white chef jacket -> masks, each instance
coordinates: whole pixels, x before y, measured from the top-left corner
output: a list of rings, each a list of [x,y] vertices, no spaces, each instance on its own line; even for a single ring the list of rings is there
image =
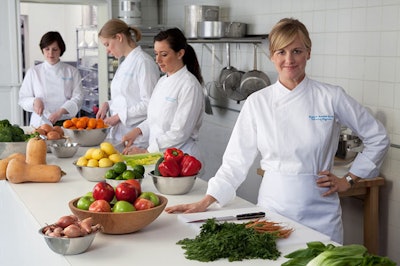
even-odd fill
[[[61,108],[67,109],[68,114],[64,114],[60,119],[61,120],[69,119],[75,116],[81,108],[83,100],[83,94],[81,80],[81,76],[78,69],[66,63],[60,61],[53,65],[49,64],[46,60],[42,63],[34,66],[28,70],[25,76],[19,92],[19,101],[18,103],[24,110],[32,113],[30,121],[30,125],[34,127],[38,127],[43,123],[38,114],[34,112],[33,105],[35,98],[41,98],[44,104],[44,109],[43,114],[47,117],[52,113]]]
[[[148,137],[149,141],[148,152],[154,152],[163,151],[167,148],[174,147],[181,149],[185,152],[196,157],[201,160],[201,156],[197,145],[199,130],[201,126],[204,112],[204,96],[202,86],[198,81],[194,75],[187,70],[185,66],[170,76],[164,75],[158,82],[149,103],[148,110],[148,118],[139,126],[144,136]]]
[[[120,122],[111,129],[109,137],[117,140],[121,140],[123,136],[135,127],[147,117],[147,111],[148,103],[154,88],[160,76],[160,72],[157,65],[152,57],[144,51],[138,46],[130,52],[119,66],[111,83],[111,99],[109,103],[111,115],[119,114]],[[145,148],[147,145],[147,141],[140,137],[135,141],[135,145]]]
[[[377,176],[385,154],[389,146],[389,141],[385,128],[366,109],[345,93],[342,88],[315,81],[306,77],[292,92],[278,82],[249,96],[240,113],[223,157],[223,163],[214,177],[209,180],[207,193],[216,198],[219,204],[224,205],[235,197],[236,190],[246,177],[250,167],[259,151],[262,157],[260,164],[265,173],[259,189],[258,205],[283,215],[318,231],[330,236],[332,240],[342,243],[343,233],[340,202],[337,192],[324,198],[322,194],[329,188],[319,188],[316,183],[319,171],[332,169],[340,134],[341,125],[346,126],[359,136],[365,146],[363,152],[358,154],[349,171],[363,179]]]

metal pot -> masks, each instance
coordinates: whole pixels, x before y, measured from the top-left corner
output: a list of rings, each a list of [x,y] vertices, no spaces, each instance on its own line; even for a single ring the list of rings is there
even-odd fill
[[[353,161],[357,154],[357,153],[362,151],[363,149],[363,145],[361,140],[358,136],[347,134],[341,134],[339,138],[338,148],[335,156],[347,162],[349,162]]]
[[[225,37],[230,38],[241,38],[245,36],[246,35],[247,25],[247,24],[239,22],[225,22]]]
[[[230,65],[230,44],[226,42],[227,63],[227,67],[223,68],[221,72],[219,78],[219,86],[221,90],[225,96],[238,101],[243,100],[243,96],[239,94],[236,90],[240,85],[240,81],[242,77],[243,73]]]
[[[188,39],[193,38],[197,38],[197,22],[202,21],[218,21],[219,19],[219,6],[193,5],[187,5],[189,6],[185,6],[185,25],[184,29],[185,35]]]
[[[215,39],[224,37],[225,31],[225,23],[220,21],[199,21],[201,22],[197,22],[197,36],[200,38],[213,38]]]
[[[260,71],[257,70],[257,46],[258,45],[254,44],[254,69],[244,74],[241,80],[239,92],[247,98],[250,94],[256,91],[266,87],[270,85],[271,83],[269,78],[264,72]]]

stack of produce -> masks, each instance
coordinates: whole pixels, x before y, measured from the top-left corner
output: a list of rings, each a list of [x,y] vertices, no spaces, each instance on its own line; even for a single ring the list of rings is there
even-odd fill
[[[64,173],[58,165],[48,165],[46,161],[47,151],[47,146],[45,141],[38,136],[29,139],[26,150],[26,154],[17,153],[9,155],[7,158],[0,160],[0,180],[5,178],[12,183],[35,182],[59,182]]]
[[[59,126],[54,126],[47,124],[42,124],[42,125],[35,129],[33,133],[37,133],[42,136],[49,140],[56,140],[64,138],[64,133],[63,129]]]
[[[90,118],[86,116],[82,116],[84,117],[75,117],[64,121],[63,123],[63,127],[69,129],[88,130],[92,129],[96,129],[107,128],[108,127],[104,122],[102,119]]]
[[[198,159],[193,156],[188,154],[184,154],[183,151],[177,148],[167,148],[163,155],[158,161],[155,166],[154,174],[158,176],[171,177],[175,177],[192,176],[196,175],[200,172],[202,165]]]
[[[2,120],[0,120],[0,142],[21,142],[26,141],[32,137],[34,137],[30,134],[25,134],[23,130],[17,125],[13,125],[6,119]]]
[[[84,156],[79,157],[76,163],[77,166],[100,167],[112,167],[115,163],[119,162],[123,162],[122,156],[115,148],[111,143],[107,142],[102,142],[99,147],[95,147],[89,148],[86,152]]]

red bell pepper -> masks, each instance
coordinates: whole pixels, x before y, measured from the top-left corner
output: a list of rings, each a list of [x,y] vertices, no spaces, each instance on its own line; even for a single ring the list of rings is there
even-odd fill
[[[185,155],[182,159],[181,164],[181,169],[180,176],[192,176],[198,174],[201,169],[202,165],[201,163],[198,159],[193,156],[189,155]]]
[[[180,173],[180,167],[177,161],[173,160],[164,160],[159,164],[158,169],[161,175],[165,177],[178,177]]]
[[[165,150],[164,155],[164,159],[165,161],[174,160],[180,163],[180,162],[184,156],[184,155],[183,151],[177,148],[169,148]]]

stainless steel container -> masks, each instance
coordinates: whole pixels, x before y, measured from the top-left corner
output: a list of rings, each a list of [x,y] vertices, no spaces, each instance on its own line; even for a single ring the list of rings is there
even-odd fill
[[[186,37],[190,39],[191,38],[198,38],[197,33],[197,23],[201,21],[218,21],[219,19],[219,6],[193,5],[187,5],[189,6],[185,6],[185,23],[184,32]]]
[[[361,139],[357,136],[349,134],[341,134],[339,140],[338,148],[335,156],[346,161],[352,161],[356,157],[357,153],[362,151],[363,147]]]
[[[225,33],[225,23],[220,21],[201,21],[197,23],[197,34],[198,38],[213,38],[215,39],[224,37]]]
[[[225,22],[225,37],[230,38],[241,38],[245,36],[246,34],[247,28],[247,24],[239,22]]]

